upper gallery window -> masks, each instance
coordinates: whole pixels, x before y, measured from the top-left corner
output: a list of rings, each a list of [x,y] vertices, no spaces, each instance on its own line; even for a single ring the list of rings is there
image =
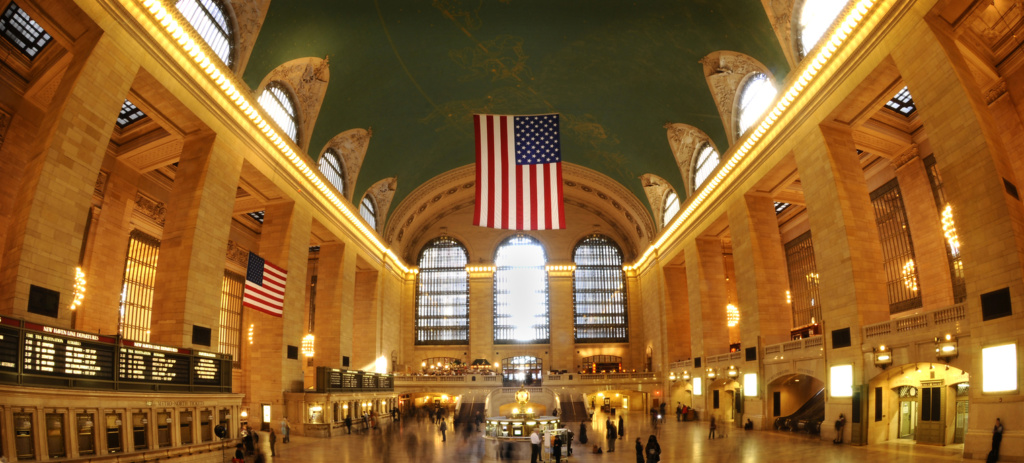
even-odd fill
[[[719,155],[709,143],[704,143],[698,149],[698,155],[693,170],[693,180],[692,184],[695,192],[704,183],[719,164]]]
[[[577,265],[573,275],[574,299],[574,329],[576,342],[628,342],[628,334],[625,280],[622,267],[623,257],[620,249],[610,238],[600,235],[593,235],[585,238],[577,244],[573,254],[573,261]]]
[[[516,235],[507,239],[498,247],[495,260],[494,287],[494,343],[546,343],[549,339],[548,297],[548,287],[545,250],[537,239],[524,235]]]
[[[344,179],[345,177],[343,165],[340,157],[333,149],[329,149],[324,152],[319,161],[319,168],[329,182],[340,192],[345,195],[345,188]]]
[[[298,125],[297,116],[293,100],[289,93],[281,83],[276,81],[268,83],[258,100],[259,103],[271,118],[293,141],[297,141],[298,137]]]
[[[232,56],[233,32],[229,24],[226,9],[220,0],[178,0],[176,7],[179,11],[217,55],[225,65],[232,66]]]
[[[416,345],[465,343],[469,341],[469,282],[466,267],[468,260],[468,254],[464,246],[454,239],[442,236],[429,242],[420,253],[417,287],[416,314]]]
[[[900,114],[908,117],[916,111],[916,105],[911,94],[910,93],[908,87],[905,86],[889,101],[885,103],[885,107]]]
[[[376,207],[371,197],[367,195],[368,196],[364,196],[360,204],[359,212],[361,217],[365,220],[372,229],[376,230],[376,225],[377,221],[376,214]]]
[[[124,128],[146,117],[146,115],[132,103],[129,100],[125,99],[123,103],[116,122],[117,126],[123,129]]]
[[[670,190],[666,196],[663,204],[662,213],[662,227],[667,226],[679,211],[680,207],[679,199],[676,193]]]
[[[800,49],[800,58],[804,57],[813,50],[823,36],[827,32],[848,3],[848,0],[805,0],[800,12],[798,26],[798,33]]]
[[[738,124],[739,136],[743,135],[759,121],[774,100],[777,93],[777,89],[772,84],[767,75],[763,73],[756,73],[749,76],[741,87],[740,96],[738,103]]]
[[[0,17],[0,30],[5,38],[15,46],[30,59],[35,58],[40,51],[49,43],[52,38],[44,29],[13,1],[5,10]]]

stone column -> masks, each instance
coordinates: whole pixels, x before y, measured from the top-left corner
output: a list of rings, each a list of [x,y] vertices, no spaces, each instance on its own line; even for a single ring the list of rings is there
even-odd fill
[[[374,371],[376,359],[378,355],[381,338],[380,327],[380,304],[379,294],[380,290],[379,271],[367,269],[357,269],[355,277],[355,301],[353,320],[353,332],[358,334],[353,340],[352,368],[367,371]]]
[[[729,351],[729,342],[726,317],[726,278],[721,239],[716,238],[699,237],[683,246],[686,260],[687,284],[689,295],[691,347],[694,356],[720,355]],[[702,374],[702,371],[694,374]]]
[[[916,145],[895,160],[896,175],[904,201],[904,205],[911,234],[918,275],[918,283],[924,310],[931,310],[953,305],[952,281],[945,241],[942,230],[940,212],[932,199],[933,195],[930,181],[923,162],[918,153]]]
[[[314,365],[332,368],[342,368],[342,356],[351,356],[352,306],[346,311],[343,303],[344,297],[348,292],[348,300],[351,301],[354,288],[350,285],[346,285],[346,276],[351,284],[355,277],[343,267],[346,261],[346,247],[344,243],[335,241],[321,244],[319,256],[317,284],[316,310],[314,323],[315,348]],[[342,342],[343,338],[347,338],[347,344]],[[343,323],[347,318],[348,324]]]
[[[549,350],[551,362],[549,366],[545,364],[545,370],[571,370],[575,367],[573,361],[575,349],[574,322],[573,275],[573,271],[548,271],[549,295],[549,311],[550,343]]]
[[[493,326],[494,320],[493,301],[493,270],[488,269],[487,271],[475,271],[469,273],[470,297],[470,361],[479,358],[488,359],[492,364],[501,360],[494,357],[494,335]],[[413,370],[419,369],[419,359],[413,359]]]
[[[667,337],[665,341],[669,363],[687,359],[691,357],[691,337],[688,286],[686,267],[669,265],[663,268],[666,298],[665,312]]]
[[[79,262],[81,247],[93,189],[115,124],[117,114],[140,65],[122,50],[116,38],[93,31],[80,36],[70,51],[69,64],[45,114],[36,121],[23,120],[20,114],[13,118],[0,157],[21,160],[19,168],[2,177],[9,200],[0,202],[0,216],[6,224],[0,273],[0,313],[51,325],[70,326],[71,316],[68,308],[73,296],[75,269]],[[27,311],[31,284],[60,293],[57,318],[34,314]]]
[[[302,326],[305,296],[305,282],[312,217],[309,211],[292,202],[281,202],[267,205],[261,234],[259,256],[286,270],[288,274],[285,291],[283,317],[276,317],[256,310],[246,309],[246,320],[254,325],[254,344],[250,346],[248,359],[243,359],[245,381],[249,388],[244,402],[250,409],[250,423],[255,429],[262,421],[261,404],[270,404],[272,413],[271,423],[279,421],[284,415],[284,402],[282,392],[296,392],[302,390],[303,382],[302,359],[288,359],[288,348],[293,345],[297,350],[301,345],[301,339],[305,331]]]
[[[992,343],[1017,339],[1011,328],[1020,324],[1021,316],[1019,309],[1008,317],[984,321],[980,296],[986,292],[1008,289],[1013,307],[1021,307],[1024,302],[1024,280],[1022,273],[1024,250],[1024,219],[1020,200],[1009,191],[1021,187],[1020,179],[1016,178],[1008,158],[1020,155],[1007,150],[999,134],[997,125],[972,77],[971,70],[947,26],[938,21],[930,25],[927,20],[916,25],[893,50],[892,57],[914,97],[945,185],[945,191],[953,210],[964,265],[967,288],[967,311],[972,328],[968,345],[960,344],[970,352],[968,371],[974,384],[983,381],[981,349]],[[1009,396],[982,395],[981,388],[971,388],[971,418],[965,438],[964,459],[983,459],[990,449],[992,424],[996,417],[1024,415],[1024,403],[1019,392]],[[1005,434],[1000,456],[1007,460],[1021,459],[1024,436]]]
[[[214,134],[202,133],[186,137],[167,209],[167,217],[160,245],[160,258],[157,267],[151,323],[151,341],[155,343],[187,347],[193,346],[193,326],[211,329],[211,344],[195,346],[201,349],[217,349],[220,305],[228,238],[237,188],[243,160],[233,149],[215,142]]]

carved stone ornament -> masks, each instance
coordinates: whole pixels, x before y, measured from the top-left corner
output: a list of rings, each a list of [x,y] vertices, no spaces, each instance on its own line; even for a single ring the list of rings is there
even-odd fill
[[[656,227],[660,230],[664,221],[662,216],[664,199],[672,189],[671,185],[663,178],[654,174],[647,173],[640,176],[644,191],[647,197],[652,210]]]
[[[912,145],[891,160],[894,166],[897,170],[919,157],[919,148],[917,144],[910,144]]]
[[[338,154],[342,161],[344,180],[347,191],[342,192],[347,198],[351,199],[355,185],[371,139],[373,134],[372,127],[365,129],[358,128],[348,130],[333,137],[324,148],[322,152],[332,149]]]
[[[166,219],[166,209],[164,204],[141,193],[137,193],[135,204],[135,210],[137,211],[143,216],[151,220],[160,226],[164,226]]]
[[[679,123],[670,123],[665,125],[670,146],[684,182],[686,191],[692,194],[694,188],[691,184],[694,159],[698,148],[702,146],[705,142],[710,144],[715,151],[719,152],[713,141],[706,133],[691,125]],[[655,216],[655,223],[661,224],[660,220]],[[652,205],[661,203],[651,202],[653,209],[657,209]]]
[[[312,130],[315,125],[327,88],[330,76],[328,60],[312,57],[296,59],[285,63],[270,72],[263,80],[259,88],[259,94],[271,82],[281,82],[292,91],[292,95],[295,99],[296,110],[300,127],[298,145],[303,148],[307,147]]]
[[[226,259],[243,267],[248,266],[248,250],[232,240],[228,240]]]
[[[378,232],[382,231],[385,220],[397,187],[397,177],[390,177],[381,180],[372,185],[366,194],[372,198],[377,208],[377,226]]]
[[[768,77],[772,84],[776,85],[774,77],[765,66],[753,58],[738,52],[726,51],[718,51],[710,54],[701,59],[707,83],[718,108],[724,126],[729,137],[730,144],[735,143],[738,136],[734,121],[734,111],[740,87],[751,74],[762,73]]]
[[[94,195],[101,198],[104,196],[105,190],[106,185],[109,174],[105,171],[100,171],[97,177],[96,182],[94,186]]]
[[[1004,79],[999,81],[999,82],[989,89],[986,93],[986,103],[990,105],[998,99],[1007,92],[1007,85]],[[0,139],[0,143],[2,143],[2,139]]]
[[[239,75],[243,74],[245,61],[247,62],[260,30],[269,7],[270,0],[237,0],[229,2],[234,15],[236,28],[234,50],[235,67]]]

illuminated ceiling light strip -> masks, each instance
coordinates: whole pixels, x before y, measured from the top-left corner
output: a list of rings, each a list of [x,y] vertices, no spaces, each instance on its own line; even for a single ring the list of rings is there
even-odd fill
[[[230,71],[220,69],[220,59],[212,60],[208,56],[215,56],[212,50],[208,54],[203,50],[210,47],[202,40],[194,40],[176,18],[178,14],[174,8],[168,10],[160,0],[134,0],[160,24],[184,53],[190,58],[237,108],[239,112],[246,116],[251,122],[291,163],[299,172],[367,238],[386,256],[390,258],[406,275],[411,271],[392,250],[384,245],[330,189],[316,175],[298,155],[295,149],[267,123],[256,108],[239,89],[233,82],[234,78]]]
[[[877,0],[859,0],[849,11],[845,18],[835,26],[834,31],[827,41],[823,41],[816,56],[807,58],[809,64],[786,91],[779,93],[779,100],[772,110],[768,112],[764,119],[747,137],[728,160],[724,162],[718,173],[704,184],[697,195],[689,204],[663,232],[657,241],[646,249],[639,259],[633,264],[624,266],[624,270],[634,270],[642,266],[657,249],[661,248],[673,233],[680,228],[683,224],[726,177],[753,148],[813,80],[827,62],[831,59],[838,49],[860,23],[875,4]]]

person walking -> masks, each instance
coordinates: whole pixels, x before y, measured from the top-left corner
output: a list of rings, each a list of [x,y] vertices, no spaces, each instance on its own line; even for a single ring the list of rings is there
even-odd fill
[[[583,444],[587,444],[588,440],[587,434],[586,423],[585,421],[581,421],[580,428],[580,443]]]
[[[235,453],[231,463],[244,463],[245,455],[243,449],[243,444],[239,443],[236,447]]]
[[[352,419],[350,415],[346,416],[344,420],[344,424],[347,429],[347,434],[351,434],[352,423]]]
[[[446,422],[443,418],[440,422],[439,427],[442,437],[442,442],[446,442],[446,432],[448,428]]]
[[[635,443],[636,459],[637,463],[645,463],[644,451],[644,447],[641,442],[641,440],[639,437],[635,439]]]
[[[541,445],[541,440],[535,428],[530,435],[531,449],[531,463],[537,463],[540,457]]]
[[[277,436],[274,429],[270,427],[269,434],[269,441],[271,452],[271,456],[276,456],[276,446]]]
[[[246,427],[242,441],[244,446],[246,455],[254,455],[254,448],[255,448],[251,429]]]
[[[683,409],[682,408],[681,403],[677,402],[676,414],[677,418],[677,422],[681,422],[682,420]]]
[[[563,442],[560,435],[556,435],[553,442],[552,455],[555,463],[561,463],[561,450]]]
[[[290,443],[290,424],[287,418],[282,418],[280,425],[281,429],[282,439],[282,443]]]
[[[573,444],[574,435],[572,431],[567,429],[566,431],[567,445],[567,456],[571,457],[573,453],[572,450],[572,442]]]
[[[710,419],[710,425],[709,440],[715,438],[715,434],[717,426],[716,423],[716,419],[713,415]]]
[[[658,417],[661,422],[664,422],[665,417],[667,409],[667,405],[664,401],[660,404],[659,413],[659,417]]]
[[[998,462],[1001,444],[1003,432],[1003,426],[1000,419],[996,417],[995,425],[993,431],[992,448],[987,457],[987,462]]]
[[[620,414],[618,422],[618,436],[621,440],[624,436],[624,421],[622,416]]]
[[[846,421],[844,414],[840,414],[838,419],[836,420],[835,425],[836,436],[833,442],[836,444],[840,444],[843,443],[843,439],[844,429]]]
[[[608,452],[614,452],[615,448],[615,441],[617,438],[617,430],[614,424],[609,420],[607,429],[606,436],[608,443]]]
[[[660,458],[661,450],[660,446],[655,435],[650,435],[645,451],[647,459],[647,463],[656,463],[660,462]]]

